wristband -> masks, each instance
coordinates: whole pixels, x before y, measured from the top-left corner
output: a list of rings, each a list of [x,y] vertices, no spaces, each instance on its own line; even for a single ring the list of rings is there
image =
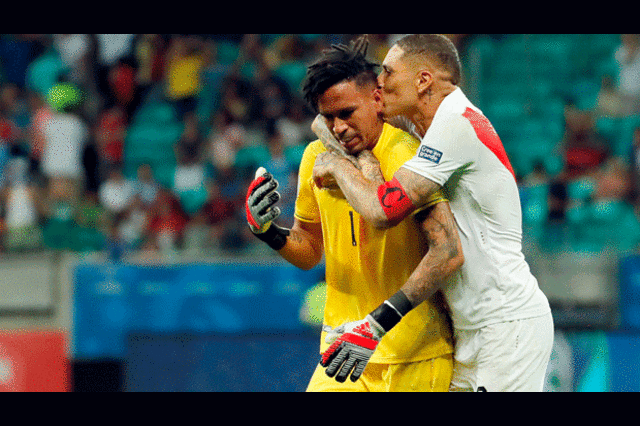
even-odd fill
[[[406,193],[399,181],[394,177],[391,181],[386,182],[378,187],[377,193],[380,204],[385,214],[390,221],[395,224],[399,223],[412,212],[415,208],[413,203]]]
[[[400,290],[387,300],[386,300],[370,314],[387,333],[390,330],[409,312],[413,309],[412,304],[403,292]]]
[[[272,223],[265,232],[261,233],[253,233],[256,237],[264,242],[268,245],[273,249],[277,251],[281,249],[286,243],[287,237],[290,233],[289,229],[283,228],[273,223]]]

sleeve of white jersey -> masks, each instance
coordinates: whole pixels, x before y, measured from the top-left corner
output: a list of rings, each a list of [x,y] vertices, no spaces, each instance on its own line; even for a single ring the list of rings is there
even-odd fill
[[[472,167],[474,160],[477,156],[477,144],[475,143],[476,135],[468,121],[461,114],[452,114],[443,119],[434,121],[422,140],[415,156],[402,166],[443,186],[449,179],[454,172]]]

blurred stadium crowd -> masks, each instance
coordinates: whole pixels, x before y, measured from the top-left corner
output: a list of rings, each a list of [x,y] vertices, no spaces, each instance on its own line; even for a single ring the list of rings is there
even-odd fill
[[[298,91],[308,63],[330,43],[347,42],[356,35],[342,34],[139,34],[0,35],[0,239],[2,251],[64,250],[107,253],[113,260],[128,255],[153,256],[176,252],[249,254],[266,249],[248,231],[243,206],[245,191],[257,166],[265,166],[281,184],[282,225],[292,225],[298,164],[306,144],[315,139],[309,127],[313,117]],[[526,234],[548,247],[601,247],[612,244],[622,250],[635,250],[640,242],[640,118],[640,45],[638,35],[450,35],[460,50],[465,74],[463,89],[494,123],[516,170],[522,191],[523,215]],[[381,62],[397,34],[370,35],[370,56]]]

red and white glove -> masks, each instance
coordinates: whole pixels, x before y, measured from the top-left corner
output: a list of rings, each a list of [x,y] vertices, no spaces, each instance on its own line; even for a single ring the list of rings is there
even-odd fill
[[[278,182],[264,167],[260,167],[256,172],[255,177],[248,189],[245,204],[247,220],[251,229],[254,234],[260,234],[265,232],[269,227],[272,221],[276,219],[281,213],[280,208],[274,205],[280,200],[280,195],[276,190],[278,186]]]
[[[345,323],[329,331],[324,341],[331,345],[322,355],[320,364],[326,368],[325,373],[330,377],[336,376],[334,380],[343,383],[350,374],[350,379],[353,383],[360,378],[369,360],[375,351],[379,342],[386,332],[371,315],[367,315],[364,320]]]
[[[256,237],[266,243],[274,250],[280,250],[286,243],[290,230],[279,226],[272,222],[281,214],[280,208],[274,205],[280,200],[280,195],[276,190],[278,186],[278,182],[264,167],[260,167],[256,172],[255,177],[248,189],[245,204],[245,209],[248,223],[251,230]]]

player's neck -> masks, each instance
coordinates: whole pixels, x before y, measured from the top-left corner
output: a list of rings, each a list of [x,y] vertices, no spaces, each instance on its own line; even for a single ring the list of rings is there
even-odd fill
[[[450,85],[446,87],[436,90],[430,90],[423,95],[416,106],[416,112],[410,117],[408,117],[415,126],[421,137],[424,137],[431,124],[438,109],[443,100],[457,88],[457,86]]]
[[[369,143],[367,147],[365,149],[372,151],[375,147],[379,141],[383,133],[385,123],[381,118],[378,123],[378,125],[376,135]]]

